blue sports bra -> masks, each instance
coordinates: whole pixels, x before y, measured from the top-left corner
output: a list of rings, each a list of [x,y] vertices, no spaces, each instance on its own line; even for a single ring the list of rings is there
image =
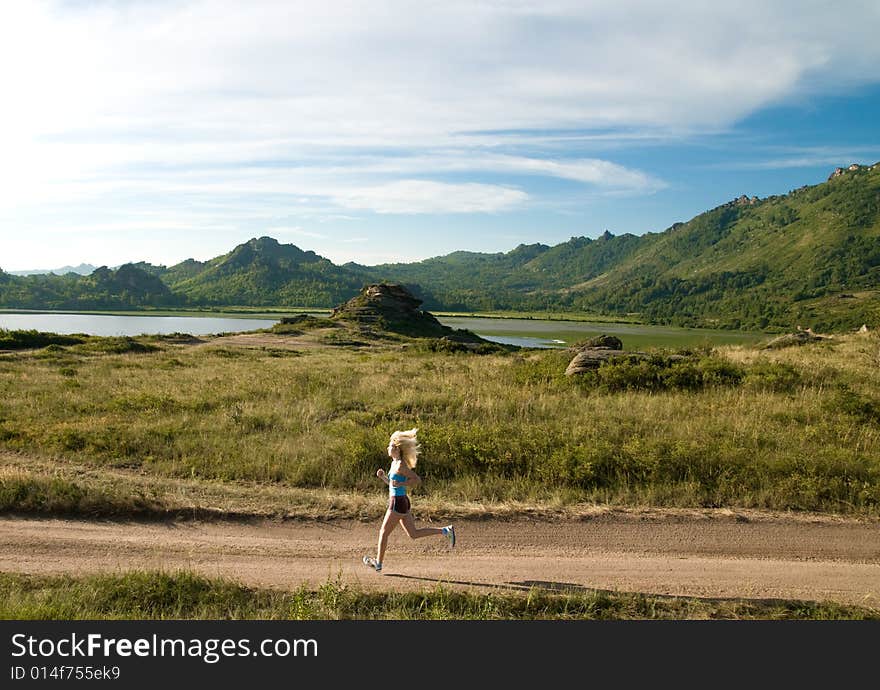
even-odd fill
[[[406,496],[406,487],[404,486],[393,487],[389,481],[389,488],[391,495],[396,496]],[[395,473],[390,476],[390,479],[396,481],[403,482],[407,480],[407,477],[404,475]]]

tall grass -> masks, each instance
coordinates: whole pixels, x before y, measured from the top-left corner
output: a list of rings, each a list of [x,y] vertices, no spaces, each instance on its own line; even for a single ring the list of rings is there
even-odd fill
[[[657,373],[636,364],[579,378],[563,375],[570,353],[549,351],[478,355],[375,348],[365,352],[340,348],[313,349],[282,357],[274,350],[179,346],[159,342],[133,353],[73,346],[0,356],[0,447],[105,466],[126,467],[165,476],[283,483],[287,485],[376,492],[375,469],[386,464],[387,436],[395,429],[419,426],[423,453],[419,469],[425,481],[422,490],[452,500],[590,502],[684,506],[729,506],[877,514],[880,510],[880,357],[880,340],[872,335],[767,353],[745,348],[723,348],[688,360],[688,370],[662,366],[662,385],[644,385]]]
[[[13,511],[20,513],[84,515],[98,517],[145,515],[154,515],[167,513],[160,501],[136,491],[98,489],[59,477],[44,477],[21,473],[2,472],[0,476],[0,512]]]
[[[778,600],[765,601],[711,600],[583,590],[556,592],[535,588],[512,592],[502,590],[483,593],[439,588],[414,592],[368,591],[331,581],[313,590],[304,586],[291,592],[250,588],[228,580],[207,578],[187,572],[160,572],[136,571],[121,575],[97,575],[75,578],[68,576],[44,577],[0,573],[0,619],[56,620],[147,619],[298,619],[345,619],[492,620],[504,619],[603,620],[626,619],[800,619],[825,620],[880,619],[880,612],[872,609],[828,603]]]

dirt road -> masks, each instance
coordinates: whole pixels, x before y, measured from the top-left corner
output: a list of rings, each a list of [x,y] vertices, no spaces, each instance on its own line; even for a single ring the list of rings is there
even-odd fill
[[[880,523],[837,519],[746,519],[741,516],[693,516],[655,511],[647,515],[616,513],[582,521],[458,521],[458,546],[451,552],[441,536],[411,541],[399,530],[390,536],[384,574],[378,576],[360,563],[361,557],[374,549],[377,525],[354,521],[134,523],[0,517],[0,571],[34,573],[68,573],[119,572],[131,569],[188,569],[210,576],[224,576],[254,585],[288,589],[337,579],[369,588],[396,589],[432,588],[438,584],[479,589],[526,590],[533,586],[557,589],[595,589],[718,598],[827,600],[880,608]]]

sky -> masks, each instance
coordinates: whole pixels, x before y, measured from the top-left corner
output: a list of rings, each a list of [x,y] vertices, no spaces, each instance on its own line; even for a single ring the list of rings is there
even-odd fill
[[[0,269],[18,271],[87,263],[112,266],[140,260],[163,266],[222,255],[249,238],[267,236],[314,251],[338,264],[415,261],[456,251],[505,252],[525,243],[557,244],[575,236],[657,232],[741,195],[770,196],[824,181],[835,167],[880,162],[880,6],[876,0],[772,0],[725,2],[450,0],[369,0],[3,0],[0,17]]]

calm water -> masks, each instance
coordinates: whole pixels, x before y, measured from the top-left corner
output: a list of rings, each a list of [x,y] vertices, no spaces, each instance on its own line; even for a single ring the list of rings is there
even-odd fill
[[[566,347],[583,340],[602,334],[612,335],[620,338],[627,350],[650,347],[686,347],[709,343],[714,345],[731,344],[750,344],[766,338],[765,334],[760,333],[631,324],[529,319],[491,319],[475,317],[438,317],[443,324],[454,328],[467,329],[493,341],[532,347]]]
[[[662,326],[528,319],[506,319],[438,316],[442,324],[455,328],[470,330],[491,341],[528,347],[564,347],[599,334],[615,335],[622,340],[626,349],[650,347],[683,347],[709,343],[717,345],[753,343],[764,338],[764,334],[702,329],[691,329]],[[277,319],[192,316],[139,316],[54,313],[0,313],[0,328],[12,330],[34,330],[64,334],[81,333],[103,336],[182,333],[197,335],[244,331],[268,328],[277,323]]]
[[[199,335],[270,328],[277,320],[241,318],[171,316],[136,316],[51,313],[17,314],[1,313],[0,318],[0,328],[11,330],[34,330],[64,334],[80,333],[101,336],[132,336],[144,334],[169,334],[178,332]]]

